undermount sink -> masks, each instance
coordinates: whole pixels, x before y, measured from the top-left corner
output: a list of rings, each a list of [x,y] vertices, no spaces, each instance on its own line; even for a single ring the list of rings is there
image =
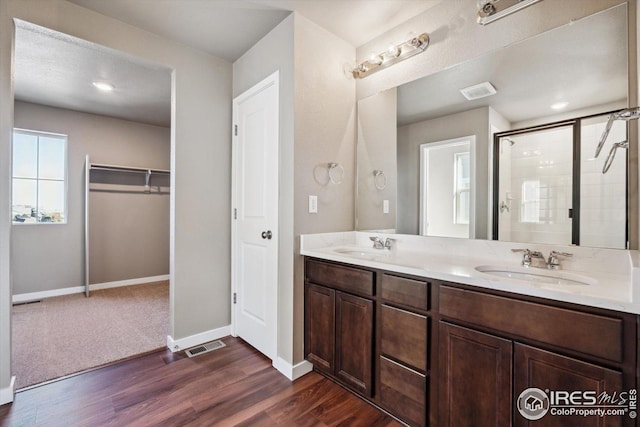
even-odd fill
[[[360,247],[348,247],[344,248],[339,248],[333,249],[334,252],[345,255],[357,256],[361,257],[380,256],[388,256],[389,253],[390,252],[384,249],[380,249]]]
[[[509,278],[534,282],[539,284],[562,285],[577,285],[581,286],[596,285],[598,281],[593,278],[579,274],[562,271],[547,270],[543,269],[507,266],[487,265],[482,265],[475,268],[477,271],[495,276]]]

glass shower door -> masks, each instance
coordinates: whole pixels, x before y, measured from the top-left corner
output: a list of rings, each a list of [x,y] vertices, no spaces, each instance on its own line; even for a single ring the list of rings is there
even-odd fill
[[[573,126],[569,124],[547,129],[501,137],[498,142],[499,167],[498,208],[498,240],[518,242],[558,244],[567,245],[572,244],[573,189]]]

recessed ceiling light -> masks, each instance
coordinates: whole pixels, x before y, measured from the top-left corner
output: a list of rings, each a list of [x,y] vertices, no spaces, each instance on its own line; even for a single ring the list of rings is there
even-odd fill
[[[105,82],[92,82],[92,85],[98,89],[105,92],[110,92],[114,90],[115,86],[109,83]]]
[[[568,106],[568,102],[558,102],[553,104],[549,107],[555,110],[560,110],[565,108]]]

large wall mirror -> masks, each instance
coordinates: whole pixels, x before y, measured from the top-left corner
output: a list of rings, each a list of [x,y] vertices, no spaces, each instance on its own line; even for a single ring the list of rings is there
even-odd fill
[[[595,146],[604,127],[609,113],[629,106],[627,4],[622,4],[453,67],[358,101],[358,120],[356,229],[393,231],[401,234],[505,240],[510,241],[625,248],[628,243],[628,217],[637,216],[636,197],[629,198],[628,176],[638,169],[629,163],[627,149],[622,144],[606,174],[601,172],[613,143],[629,141],[627,122],[616,122],[599,157],[594,159]]]

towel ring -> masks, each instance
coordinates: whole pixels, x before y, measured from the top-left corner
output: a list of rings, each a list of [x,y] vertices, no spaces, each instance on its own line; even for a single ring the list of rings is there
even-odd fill
[[[329,179],[332,184],[337,184],[337,185],[341,184],[344,176],[344,169],[339,163],[333,162],[331,162],[327,164],[328,169],[328,173]],[[338,178],[335,177],[334,172],[335,169],[338,169],[340,173]]]
[[[387,180],[385,173],[381,170],[375,170],[373,171],[374,179],[374,184],[376,189],[379,190],[383,190],[386,188]]]

